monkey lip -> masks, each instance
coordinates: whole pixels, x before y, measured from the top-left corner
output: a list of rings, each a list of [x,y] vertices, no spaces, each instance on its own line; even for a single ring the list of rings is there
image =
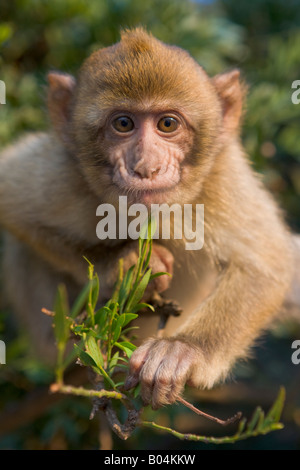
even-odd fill
[[[168,202],[168,196],[172,190],[176,187],[179,181],[179,174],[177,179],[172,174],[172,179],[166,175],[159,178],[155,178],[154,180],[146,179],[140,179],[127,175],[126,179],[123,177],[115,178],[114,182],[117,186],[130,201],[135,202],[143,203],[146,205],[151,205],[149,204]]]
[[[152,204],[160,204],[168,202],[170,198],[170,193],[175,186],[169,188],[151,189],[135,189],[131,187],[127,187],[123,186],[122,188],[119,188],[123,194],[127,196],[130,203],[141,203],[149,207]]]
[[[170,189],[163,189],[159,190],[142,190],[137,193],[136,198],[139,202],[143,203],[148,206],[148,205],[153,204],[160,204],[168,201],[168,196],[170,192]]]

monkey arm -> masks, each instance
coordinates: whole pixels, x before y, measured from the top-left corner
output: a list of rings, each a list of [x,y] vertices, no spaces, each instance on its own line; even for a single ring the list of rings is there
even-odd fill
[[[266,327],[274,314],[280,307],[284,298],[289,282],[289,275],[286,267],[289,260],[282,251],[282,259],[278,264],[277,272],[271,272],[270,266],[261,266],[260,270],[256,267],[246,264],[242,266],[233,262],[225,268],[218,281],[216,289],[196,310],[187,321],[171,338],[161,339],[151,338],[135,351],[131,359],[131,370],[125,386],[129,389],[141,381],[141,394],[145,403],[151,403],[153,408],[176,401],[186,383],[200,388],[210,388],[217,382],[225,378],[236,360],[245,356],[257,335]]]
[[[184,340],[188,338],[199,346],[205,357],[205,368],[199,367],[199,371],[195,370],[193,381],[196,385],[211,388],[215,382],[226,377],[228,372],[237,359],[245,356],[254,340],[263,329],[268,326],[273,316],[281,306],[287,289],[287,279],[276,274],[267,276],[255,269],[249,270],[248,266],[242,267],[231,264],[221,276],[216,289],[193,314],[190,322],[182,326],[174,337]]]

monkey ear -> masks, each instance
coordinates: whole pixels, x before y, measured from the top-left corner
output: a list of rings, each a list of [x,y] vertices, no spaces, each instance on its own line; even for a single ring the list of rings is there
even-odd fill
[[[50,72],[48,76],[49,87],[48,92],[48,107],[51,120],[54,128],[61,139],[66,143],[69,139],[68,132],[71,113],[71,108],[73,95],[76,83],[76,81],[74,77],[70,75],[56,72]]]
[[[245,86],[240,83],[240,71],[236,69],[233,71],[217,75],[212,80],[214,85],[221,100],[223,109],[223,125],[225,130],[232,132],[238,129],[242,112],[243,104],[243,100],[245,93]]]

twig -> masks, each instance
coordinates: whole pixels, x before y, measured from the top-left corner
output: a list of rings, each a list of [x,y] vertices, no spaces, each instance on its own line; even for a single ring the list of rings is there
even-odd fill
[[[43,308],[42,307],[41,312],[48,316],[53,317],[55,316],[55,313],[54,312],[49,310],[45,308]]]
[[[219,437],[207,436],[209,437],[193,434],[187,433],[185,434],[177,431],[171,428],[166,427],[153,422],[145,421],[140,421],[139,424],[141,426],[148,427],[159,430],[172,435],[181,440],[185,440],[201,442],[208,443],[219,444],[232,443],[238,440],[246,439],[248,435],[240,435],[237,440],[236,436],[229,436]]]
[[[111,428],[120,439],[126,440],[130,437],[132,433],[136,428],[139,422],[139,418],[141,410],[127,409],[128,415],[126,421],[122,425],[117,417],[116,413],[112,407],[111,402],[108,402],[104,410],[103,410],[105,414]]]
[[[203,442],[208,443],[221,444],[228,443],[232,442],[232,438],[227,436],[219,438],[209,436],[209,437],[194,434],[186,433],[181,433],[171,428],[163,426],[153,422],[145,421],[140,421],[139,425],[141,426],[148,427],[159,430],[172,435],[181,440],[185,440]]]
[[[236,413],[233,417],[229,418],[226,420],[222,420],[218,418],[208,414],[198,409],[190,403],[181,397],[180,398],[179,396],[178,401],[193,411],[197,414],[202,416],[219,424],[225,426],[231,424],[240,420],[242,416],[241,412]]]
[[[112,398],[122,400],[127,398],[126,396],[118,392],[114,391],[100,390],[100,391],[88,389],[81,387],[75,387],[68,385],[53,383],[50,387],[50,392],[55,393],[60,392],[58,393],[70,394],[78,396],[93,397],[101,398],[105,397],[108,398]]]

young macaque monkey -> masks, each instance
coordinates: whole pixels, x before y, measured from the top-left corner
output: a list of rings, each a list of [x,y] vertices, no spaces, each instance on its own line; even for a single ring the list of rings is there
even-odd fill
[[[152,289],[180,302],[183,312],[182,317],[169,319],[164,339],[153,336],[158,319],[147,313],[140,318],[141,334],[148,339],[133,353],[126,385],[128,389],[140,382],[143,401],[154,408],[176,401],[186,383],[196,387],[209,388],[226,377],[237,359],[245,357],[254,341],[280,310],[291,282],[293,260],[291,235],[286,228],[279,210],[248,162],[240,142],[240,126],[245,88],[241,83],[239,71],[235,70],[210,78],[185,50],[164,44],[141,29],[123,32],[120,43],[94,52],[84,63],[77,79],[63,73],[49,73],[48,105],[53,130],[48,133],[30,135],[0,154],[0,222],[4,230],[4,274],[5,292],[14,310],[30,331],[41,355],[53,356],[53,342],[50,319],[41,314],[41,308],[52,308],[58,283],[65,282],[72,300],[87,281],[87,265],[83,255],[93,262],[99,274],[103,299],[107,299],[117,276],[119,258],[123,257],[126,270],[137,260],[138,242],[133,240],[98,240],[96,208],[103,203],[113,204],[118,211],[119,196],[128,196],[128,204],[204,204],[205,239],[203,249],[190,252],[180,240],[154,240],[151,264],[153,272],[167,271],[173,274],[172,280],[168,276],[157,277]]]

